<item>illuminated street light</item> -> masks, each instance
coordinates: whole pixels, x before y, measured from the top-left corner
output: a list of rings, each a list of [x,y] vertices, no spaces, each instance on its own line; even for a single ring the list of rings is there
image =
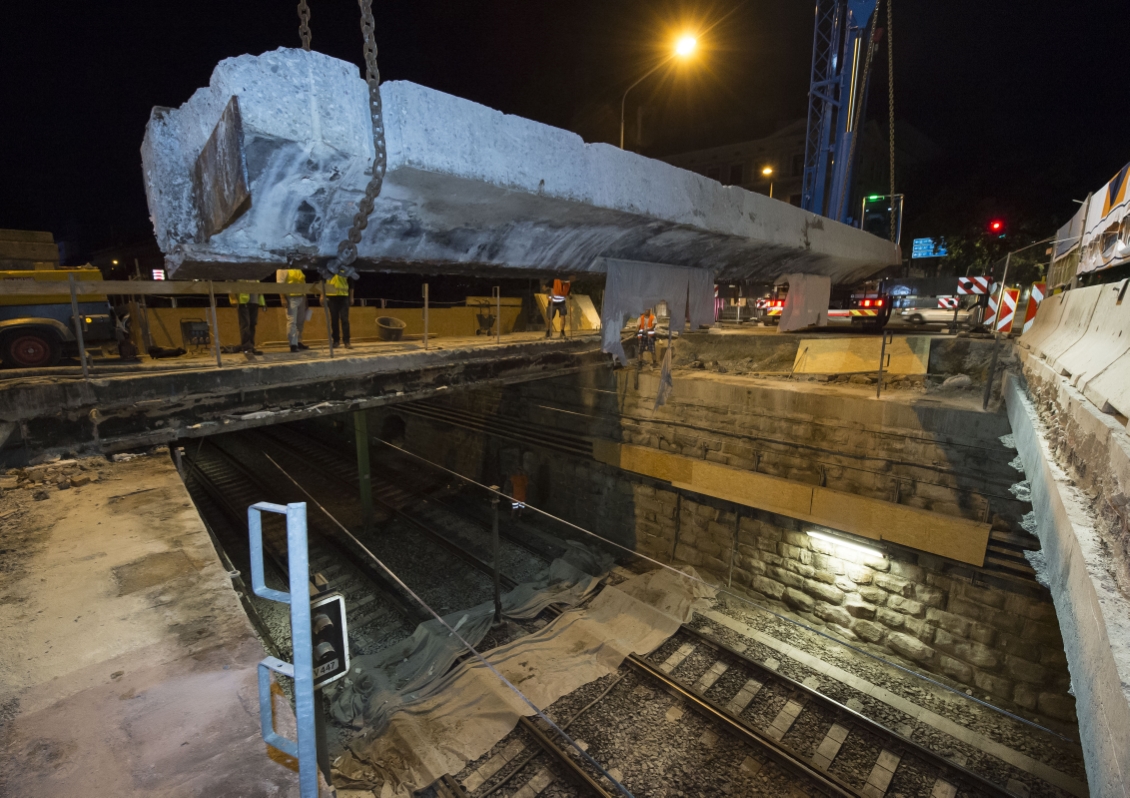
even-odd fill
[[[769,197],[772,198],[773,196],[773,185],[772,176],[774,172],[773,168],[767,165],[760,170],[762,175],[770,178]]]
[[[685,34],[676,41],[674,52],[650,70],[644,74],[627,88],[622,96],[621,107],[620,132],[620,148],[624,150],[625,130],[625,113],[626,99],[630,91],[652,74],[675,58],[689,58],[697,48],[697,39],[693,35]]]

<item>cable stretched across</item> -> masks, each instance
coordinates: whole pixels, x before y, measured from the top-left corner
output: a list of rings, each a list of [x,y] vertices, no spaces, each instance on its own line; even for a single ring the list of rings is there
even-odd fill
[[[879,656],[782,614],[745,596],[735,593],[723,586],[712,584],[699,577],[690,575],[675,568],[534,506],[527,502],[524,507],[529,510],[657,566],[696,582],[758,609],[792,625],[810,632],[885,665],[1005,716],[1013,720],[1072,744],[1078,744],[1078,741],[1016,714],[950,686],[944,683]],[[507,498],[502,492],[472,479],[380,438],[373,438],[378,442],[497,496]]]
[[[386,565],[363,543],[327,510],[296,480],[268,454],[264,452],[264,456],[273,465],[316,507],[375,563],[396,584],[415,600],[473,655],[482,664],[539,717],[571,745],[574,750],[612,783],[620,793],[628,798],[636,797],[613,777],[553,721],[502,674],[473,646],[468,642],[436,611],[419,596],[391,569]]]

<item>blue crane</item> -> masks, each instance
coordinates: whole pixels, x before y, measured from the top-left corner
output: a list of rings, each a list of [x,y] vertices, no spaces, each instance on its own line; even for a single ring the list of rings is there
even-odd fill
[[[869,52],[872,42],[868,37],[869,23],[876,10],[878,0],[817,0],[808,115],[806,149],[801,204],[804,209],[849,224],[853,223],[851,185],[855,156],[854,141],[858,134],[866,99],[869,70]]]

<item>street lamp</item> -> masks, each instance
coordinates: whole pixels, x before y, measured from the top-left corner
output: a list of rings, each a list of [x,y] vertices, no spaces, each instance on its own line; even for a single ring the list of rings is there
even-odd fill
[[[652,74],[675,58],[689,58],[697,48],[697,38],[689,34],[681,37],[676,41],[674,52],[650,70],[644,74],[627,88],[622,96],[620,126],[620,148],[624,150],[625,134],[625,113],[626,99],[630,91]]]
[[[772,176],[774,172],[773,168],[770,166],[766,166],[762,168],[761,173],[764,176],[770,178],[769,197],[772,198],[773,196],[773,185]]]

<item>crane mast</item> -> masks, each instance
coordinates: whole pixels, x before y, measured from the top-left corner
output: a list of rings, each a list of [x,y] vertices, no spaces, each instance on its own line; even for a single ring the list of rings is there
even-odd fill
[[[851,187],[855,150],[852,143],[859,132],[867,89],[866,60],[868,24],[877,7],[877,0],[816,0],[814,40],[801,206],[807,210],[849,224],[853,224]]]

